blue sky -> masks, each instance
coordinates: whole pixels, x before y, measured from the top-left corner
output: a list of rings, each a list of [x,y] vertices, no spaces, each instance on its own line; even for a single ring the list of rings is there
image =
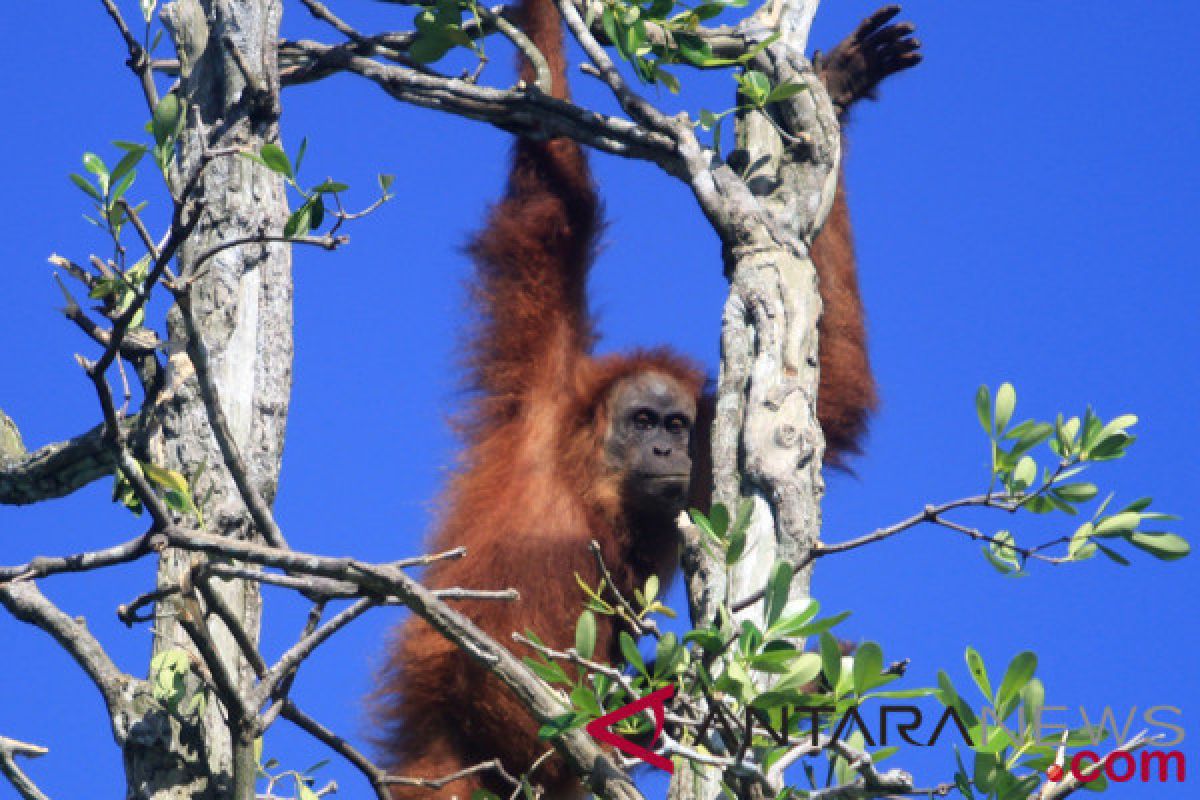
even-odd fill
[[[849,538],[906,516],[926,503],[974,493],[986,479],[986,447],[971,406],[976,386],[1010,380],[1019,390],[1018,416],[1080,411],[1089,402],[1104,416],[1137,412],[1139,439],[1127,461],[1097,469],[1095,479],[1126,501],[1150,493],[1162,508],[1184,515],[1180,533],[1195,530],[1197,455],[1197,207],[1199,118],[1194,34],[1200,15],[1192,4],[944,3],[915,0],[905,8],[925,43],[926,64],[889,82],[879,103],[859,108],[850,129],[849,186],[875,368],[884,400],[855,476],[830,475],[825,511],[827,540]],[[456,342],[464,322],[462,243],[502,184],[507,136],[484,125],[398,105],[364,84],[345,78],[287,91],[283,127],[288,150],[310,138],[305,170],[314,182],[329,174],[354,186],[353,200],[369,203],[377,171],[397,173],[395,202],[349,231],[353,243],[339,253],[296,252],[297,380],[277,514],[294,547],[384,561],[417,553],[456,446],[444,420],[459,402]],[[853,609],[842,635],[882,642],[887,659],[912,658],[909,685],[927,685],[943,667],[966,689],[963,646],[974,644],[996,672],[1019,650],[1036,649],[1049,703],[1096,712],[1174,705],[1192,720],[1197,709],[1196,559],[1168,565],[1141,555],[1130,569],[1099,560],[1006,580],[986,565],[976,547],[946,531],[919,529],[889,542],[820,562],[813,587],[826,609]],[[18,422],[30,448],[71,435],[100,420],[94,397],[71,356],[91,348],[54,310],[61,304],[44,258],[53,250],[81,259],[102,243],[80,218],[86,200],[67,180],[85,149],[111,154],[107,141],[137,136],[145,116],[118,41],[98,3],[49,1],[7,7],[0,106],[10,109],[4,130],[4,270],[0,272],[0,406]],[[648,165],[598,155],[593,162],[612,224],[592,284],[605,350],[666,342],[715,369],[718,322],[724,289],[715,241],[685,189]],[[51,796],[120,796],[122,770],[96,695],[64,655],[42,634],[0,616],[0,734],[47,745],[52,753],[28,767]],[[125,538],[143,525],[109,503],[104,481],[67,499],[34,508],[0,508],[0,563],[96,547]],[[301,673],[295,695],[311,714],[361,742],[368,733],[361,710],[385,633],[401,615],[393,609],[369,616],[320,651]],[[47,583],[44,590],[103,639],[124,668],[144,675],[150,633],[121,627],[113,610],[146,586],[149,563]],[[724,75],[685,76],[685,97],[663,99],[671,108],[727,108],[733,83]],[[875,6],[869,2],[829,1],[820,14],[812,42],[828,48]],[[303,607],[274,592],[268,598],[267,649],[278,654],[302,625]],[[320,747],[280,725],[268,735],[267,752],[297,769],[325,757]],[[949,776],[952,754],[942,746],[896,758],[926,785]],[[1069,520],[970,518],[1030,539],[1074,530]],[[338,8],[366,29],[388,26],[394,6],[348,1]],[[1127,785],[1112,797],[1193,797],[1194,788]],[[365,788],[352,771],[336,761],[323,772],[355,797]],[[330,38],[289,2],[285,31]],[[576,81],[583,102],[608,104],[593,80]],[[1199,754],[1190,737],[1183,745],[1195,771]],[[486,73],[500,82],[510,73],[499,63]]]

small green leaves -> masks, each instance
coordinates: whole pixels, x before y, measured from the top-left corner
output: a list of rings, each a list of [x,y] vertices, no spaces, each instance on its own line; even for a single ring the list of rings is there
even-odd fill
[[[835,638],[828,632],[822,632],[819,637],[820,656],[822,667],[822,671],[829,686],[837,687],[841,674],[842,656],[841,647]]]
[[[852,672],[854,691],[861,696],[873,688],[887,682],[887,678],[882,676],[883,662],[883,655],[880,647],[877,643],[868,641],[859,646],[854,655],[854,660]]]
[[[409,57],[421,63],[432,63],[439,60],[454,47],[459,46],[469,48],[481,54],[472,39],[462,28],[462,13],[457,0],[436,0],[422,4],[426,7],[417,15],[414,21],[418,36],[408,50]]]
[[[575,636],[575,650],[581,658],[588,659],[592,658],[596,640],[596,621],[593,612],[589,610],[584,610],[578,619]]]
[[[272,143],[263,144],[259,154],[263,163],[270,169],[289,178],[294,179],[295,175],[292,165],[286,154],[278,144]]]
[[[646,669],[644,661],[633,638],[628,632],[622,631],[619,636],[619,645],[625,661],[640,672],[645,673]]]
[[[186,678],[191,668],[190,659],[186,651],[177,648],[162,651],[151,659],[149,677],[154,698],[173,711],[178,712],[179,706],[187,691]]]
[[[1186,557],[1190,552],[1190,544],[1181,536],[1171,533],[1160,533],[1138,532],[1130,535],[1128,541],[1136,547],[1161,560],[1172,561]]]
[[[1037,655],[1030,651],[1025,651],[1018,654],[1009,664],[995,697],[997,717],[1005,720],[1011,711],[1010,704],[1014,705],[1019,695],[1033,677],[1037,667]]]
[[[187,479],[180,473],[176,471],[156,466],[148,462],[138,462],[141,467],[146,478],[164,490],[164,499],[170,508],[180,514],[195,516],[201,526],[204,524],[203,516],[193,500],[191,492]]]
[[[980,691],[989,702],[993,699],[992,691],[985,666],[982,658],[978,652],[973,648],[968,646],[965,652],[966,663],[973,679]]]
[[[1015,389],[1011,384],[1006,382],[1001,385],[996,394],[995,411],[995,425],[994,429],[997,434],[1001,433],[1006,429],[1015,409],[1016,401]]]
[[[739,86],[739,91],[752,106],[759,107],[764,105],[771,93],[771,86],[769,78],[762,72],[755,70],[746,70],[742,74],[735,76]]]
[[[982,428],[989,435],[993,433],[992,416],[992,411],[989,388],[985,385],[981,385],[978,389],[976,394],[975,401],[976,412]]]
[[[389,196],[389,191],[395,179],[395,176],[391,174],[379,174],[377,179],[381,192],[385,197]]]
[[[765,623],[769,627],[778,621],[789,599],[790,588],[793,572],[791,565],[785,560],[781,559],[776,562],[771,571],[767,584],[765,598],[766,603],[765,614]]]
[[[161,145],[172,141],[182,129],[183,117],[183,105],[176,93],[170,92],[163,96],[153,111],[152,120],[152,134],[156,144]]]
[[[779,84],[772,89],[765,100],[766,104],[777,103],[790,98],[802,92],[807,91],[809,87],[805,83],[789,82],[783,84]]]
[[[1005,529],[996,533],[988,544],[983,549],[985,556],[992,565],[1003,574],[1021,574],[1022,564],[1015,546],[1015,540],[1011,533]]]

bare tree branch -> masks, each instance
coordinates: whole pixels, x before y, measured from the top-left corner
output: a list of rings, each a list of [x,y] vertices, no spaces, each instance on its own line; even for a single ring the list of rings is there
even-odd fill
[[[71,617],[62,611],[42,594],[34,582],[26,580],[0,584],[0,602],[16,619],[41,629],[53,637],[87,674],[104,698],[110,717],[114,717],[121,706],[121,692],[132,679],[120,671],[82,621]]]
[[[72,439],[47,445],[33,452],[18,458],[6,458],[0,454],[0,505],[23,505],[66,496],[99,479],[111,475],[114,468],[114,458],[104,439],[104,427],[100,425]],[[133,434],[139,423],[137,416],[124,419],[121,424],[122,433],[127,436]]]
[[[534,136],[567,136],[600,150],[618,155],[652,161],[670,170],[677,160],[671,139],[626,120],[601,114],[546,95],[533,88],[502,90],[476,85],[466,80],[451,78],[396,65],[386,65],[357,54],[352,49],[331,46],[309,41],[291,43],[292,48],[321,61],[328,67],[354,73],[371,81],[397,100],[486,122],[507,131]]]
[[[48,750],[43,747],[0,736],[0,770],[24,800],[49,800],[47,796],[28,778],[15,762],[15,756],[36,757],[46,754]]]

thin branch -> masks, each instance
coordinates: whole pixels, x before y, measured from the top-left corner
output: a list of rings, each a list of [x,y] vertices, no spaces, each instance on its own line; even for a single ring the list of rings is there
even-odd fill
[[[1030,800],[1062,800],[1085,787],[1085,783],[1076,776],[1073,770],[1066,770],[1061,781],[1055,782],[1046,782],[1040,790],[1031,795]],[[1112,751],[1109,755],[1117,753],[1130,753],[1154,743],[1162,737],[1156,736],[1150,736],[1145,730],[1138,734]],[[1107,759],[1105,758],[1084,767],[1079,771],[1087,778],[1102,770]]]
[[[101,0],[108,14],[112,19],[124,41],[129,53],[129,58],[126,63],[137,76],[141,85],[148,107],[152,111],[157,107],[159,100],[153,77],[152,63],[145,50],[133,35],[118,9],[112,0]]]
[[[519,787],[520,783],[505,770],[499,759],[492,760],[473,765],[437,779],[416,778],[390,775],[384,778],[384,782],[388,785],[416,787],[437,790],[458,780],[485,772],[495,771],[508,783]]]
[[[554,0],[567,26],[599,73],[599,77],[607,85],[622,108],[631,118],[648,128],[675,140],[679,128],[667,116],[631,89],[607,53],[589,30],[572,0]]]
[[[11,582],[37,579],[57,574],[89,571],[134,561],[152,552],[161,551],[166,543],[166,539],[153,530],[127,541],[105,549],[64,556],[39,556],[23,564],[12,566],[0,566],[0,588]]]
[[[66,614],[44,596],[33,581],[18,581],[0,585],[0,602],[16,619],[39,628],[52,636],[83,670],[103,696],[111,718],[115,717],[120,707],[122,690],[132,679],[120,671],[82,621]]]
[[[308,41],[292,42],[290,48],[321,61],[329,69],[348,71],[374,82],[390,95],[401,101],[486,122],[513,133],[543,136],[567,136],[600,150],[618,155],[652,161],[670,170],[677,161],[673,139],[659,132],[648,130],[628,120],[604,115],[539,92],[516,90],[502,90],[476,85],[470,82],[395,65],[386,65],[357,54],[351,49]]]
[[[184,598],[177,619],[192,641],[211,677],[214,691],[224,706],[229,717],[231,730],[237,730],[243,722],[252,719],[254,706],[242,695],[238,682],[230,670],[218,647],[212,638],[196,592],[189,586],[184,593]]]
[[[23,505],[66,496],[99,479],[113,474],[115,459],[105,440],[104,426],[100,425],[71,439],[46,445],[17,459],[0,458],[0,505]],[[136,416],[121,421],[122,433],[127,436],[133,433],[140,423]]]
[[[369,759],[345,740],[301,710],[291,699],[285,699],[282,703],[281,717],[291,722],[340,755],[355,767],[367,778],[373,789],[377,800],[392,800],[392,796],[384,780],[386,776],[384,771],[375,766]]]
[[[1031,558],[1053,564],[1062,563],[1064,559],[1046,556],[1036,552],[1036,548],[1024,548],[998,540],[975,529],[944,519],[943,515],[949,511],[966,507],[993,508],[1009,512],[1016,512],[1028,498],[1014,499],[1007,496],[978,495],[937,505],[928,505],[921,511],[892,525],[882,528],[857,538],[834,544],[819,544],[810,551],[802,567],[822,556],[844,552],[888,539],[924,523],[932,523],[963,534],[972,539],[999,545],[1026,558]]]
[[[380,599],[366,596],[342,611],[316,630],[306,635],[284,653],[276,663],[266,673],[255,690],[250,703],[251,707],[258,708],[263,706],[271,699],[280,700],[280,687],[290,680],[303,661],[311,655],[313,651],[338,631],[381,603]]]
[[[589,548],[592,552],[596,560],[606,585],[612,592],[629,623],[639,635],[650,634],[657,640],[660,636],[657,626],[653,620],[641,620],[632,606],[620,591],[604,560],[601,548],[598,542],[594,539],[589,542]]]
[[[45,754],[49,751],[43,747],[0,736],[0,770],[24,800],[48,800],[48,798],[36,785],[17,765],[15,761],[15,756],[38,757]]]
[[[378,597],[395,596],[470,657],[485,667],[507,686],[538,722],[545,723],[562,713],[562,703],[556,694],[513,654],[482,631],[468,618],[439,600],[433,593],[400,570],[343,558],[339,559],[293,552],[172,526],[165,531],[170,545],[187,550],[220,554],[252,563],[359,583],[366,594]],[[597,744],[581,731],[569,729],[555,737],[554,742],[576,774],[581,775],[592,790],[619,800],[629,800],[642,797],[629,779]]]

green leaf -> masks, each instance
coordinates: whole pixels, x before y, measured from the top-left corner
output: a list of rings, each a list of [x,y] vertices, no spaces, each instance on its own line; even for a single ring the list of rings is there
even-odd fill
[[[1136,512],[1123,512],[1098,520],[1095,529],[1095,536],[1122,536],[1134,533],[1141,520],[1141,515]]]
[[[646,674],[646,668],[644,662],[635,642],[628,632],[622,631],[619,637],[619,642],[620,648],[626,662],[631,665],[640,672]]]
[[[819,642],[820,655],[822,666],[822,671],[829,686],[833,687],[837,686],[841,674],[842,654],[840,645],[835,638],[828,632],[820,633]]]
[[[1171,533],[1139,532],[1132,534],[1129,538],[1130,543],[1157,558],[1166,561],[1173,561],[1186,557],[1190,552],[1190,545],[1184,537]]]
[[[1098,488],[1092,483],[1081,482],[1056,485],[1053,491],[1056,496],[1066,501],[1074,503],[1087,502],[1094,498],[1098,492]]]
[[[801,653],[795,659],[791,667],[780,681],[772,688],[776,691],[782,691],[786,689],[799,689],[807,685],[821,674],[823,665],[821,656],[815,653]]]
[[[993,433],[991,404],[989,388],[985,385],[981,385],[977,391],[975,399],[976,412],[980,423],[985,432],[989,434]]]
[[[146,153],[146,148],[138,150],[130,150],[120,159],[112,171],[111,178],[112,183],[116,184],[127,175],[132,175],[132,171]]]
[[[660,584],[658,576],[652,573],[647,579],[643,590],[644,604],[646,606],[650,605],[658,595]]]
[[[747,70],[738,79],[742,93],[753,106],[762,106],[772,90],[769,78],[762,72],[755,70]]]
[[[727,543],[725,560],[728,565],[734,564],[744,555],[747,538],[747,532],[745,528],[741,527],[735,527],[731,532]]]
[[[773,567],[767,582],[765,600],[765,621],[768,628],[778,621],[788,601],[793,574],[792,565],[783,559],[778,559]]]
[[[82,162],[86,170],[90,172],[100,180],[102,186],[105,184],[109,176],[109,171],[101,158],[95,154],[90,152],[85,152],[82,158]]]
[[[785,628],[783,622],[776,626],[779,635],[795,637],[807,637],[817,635],[833,628],[850,616],[851,611],[845,611],[830,617],[821,619],[794,629],[790,627]]]
[[[881,676],[883,665],[883,657],[881,648],[877,643],[869,641],[862,644],[854,655],[853,674],[853,683],[856,692],[861,695],[882,683]]]
[[[712,531],[720,538],[724,538],[728,533],[730,526],[730,517],[728,508],[724,504],[718,503],[713,505],[710,510],[708,518],[711,524]]]
[[[296,173],[299,174],[301,167],[308,145],[307,138],[303,137],[294,160],[294,168]]]
[[[781,102],[809,89],[806,84],[795,82],[788,82],[774,87],[770,92],[765,101],[768,104]]]
[[[162,97],[153,112],[151,130],[156,143],[162,145],[174,139],[181,127],[183,106],[179,98],[175,93],[171,92]]]
[[[1018,654],[1009,664],[996,695],[996,709],[998,713],[1023,690],[1033,677],[1037,666],[1037,655],[1030,651],[1025,651]]]
[[[387,195],[391,186],[393,185],[396,176],[392,174],[378,174],[378,183],[382,193]]]
[[[606,4],[602,13],[601,21],[603,29],[608,40],[620,50],[620,46],[621,38],[618,31],[616,18],[613,6]],[[620,55],[624,56],[623,51]]]
[[[815,599],[809,598],[806,606],[802,609],[785,617],[780,618],[769,625],[767,633],[769,638],[776,638],[798,636],[797,631],[801,631],[819,611],[820,605]]]
[[[266,166],[273,171],[289,178],[294,178],[293,168],[286,154],[280,146],[274,143],[267,143],[262,146],[259,154]]]
[[[1071,537],[1068,550],[1068,556],[1073,560],[1081,561],[1092,557],[1096,549],[1091,541],[1095,529],[1093,524],[1089,522],[1080,526]]]
[[[702,38],[693,34],[680,32],[675,34],[675,42],[677,46],[679,55],[687,62],[696,66],[704,66],[712,57],[712,51],[710,45]]]
[[[570,680],[561,666],[555,662],[546,662],[530,656],[526,656],[521,660],[544,681],[550,684],[561,683],[570,683]]]
[[[1012,473],[1012,483],[1014,491],[1018,492],[1022,492],[1033,484],[1036,479],[1037,473],[1037,464],[1030,456],[1023,456],[1017,464]]]
[[[664,86],[673,94],[679,94],[681,89],[681,85],[677,77],[660,66],[658,62],[654,62],[654,66],[653,75],[656,82]]]
[[[1003,574],[1010,574],[1020,571],[1021,567],[1017,552],[1013,548],[1015,541],[1011,533],[1005,529],[994,534],[993,541],[983,548],[984,555],[992,565]]]
[[[1107,557],[1111,560],[1122,566],[1131,566],[1131,562],[1121,554],[1098,541],[1094,541],[1090,543]]]
[[[311,229],[311,225],[312,205],[307,202],[290,215],[285,225],[283,233],[285,237],[289,238],[307,235]]]
[[[313,188],[312,192],[325,193],[335,193],[347,191],[350,187],[346,184],[330,180],[326,180]]]
[[[148,480],[166,489],[174,489],[185,494],[190,492],[187,480],[182,474],[176,471],[160,467],[148,462],[139,462],[144,474]]]
[[[967,646],[965,653],[966,662],[972,677],[978,688],[990,703],[993,699],[992,690],[983,659],[973,647]]]
[[[78,174],[73,173],[68,176],[73,183],[95,201],[99,203],[103,203],[103,197],[100,191],[85,178]]]
[[[997,391],[995,405],[995,429],[997,434],[1004,431],[1012,417],[1016,402],[1016,395],[1014,387],[1010,383],[1006,382],[1001,385]]]
[[[1091,448],[1086,451],[1087,459],[1094,461],[1112,460],[1123,456],[1126,449],[1136,441],[1136,437],[1134,437],[1120,432],[1101,439]]]
[[[575,636],[575,648],[580,657],[587,659],[591,659],[594,652],[596,637],[596,621],[593,612],[584,610],[578,619]]]
[[[656,677],[668,677],[674,674],[678,665],[682,662],[684,655],[684,650],[673,632],[667,632],[661,638],[656,647],[654,669]]]

